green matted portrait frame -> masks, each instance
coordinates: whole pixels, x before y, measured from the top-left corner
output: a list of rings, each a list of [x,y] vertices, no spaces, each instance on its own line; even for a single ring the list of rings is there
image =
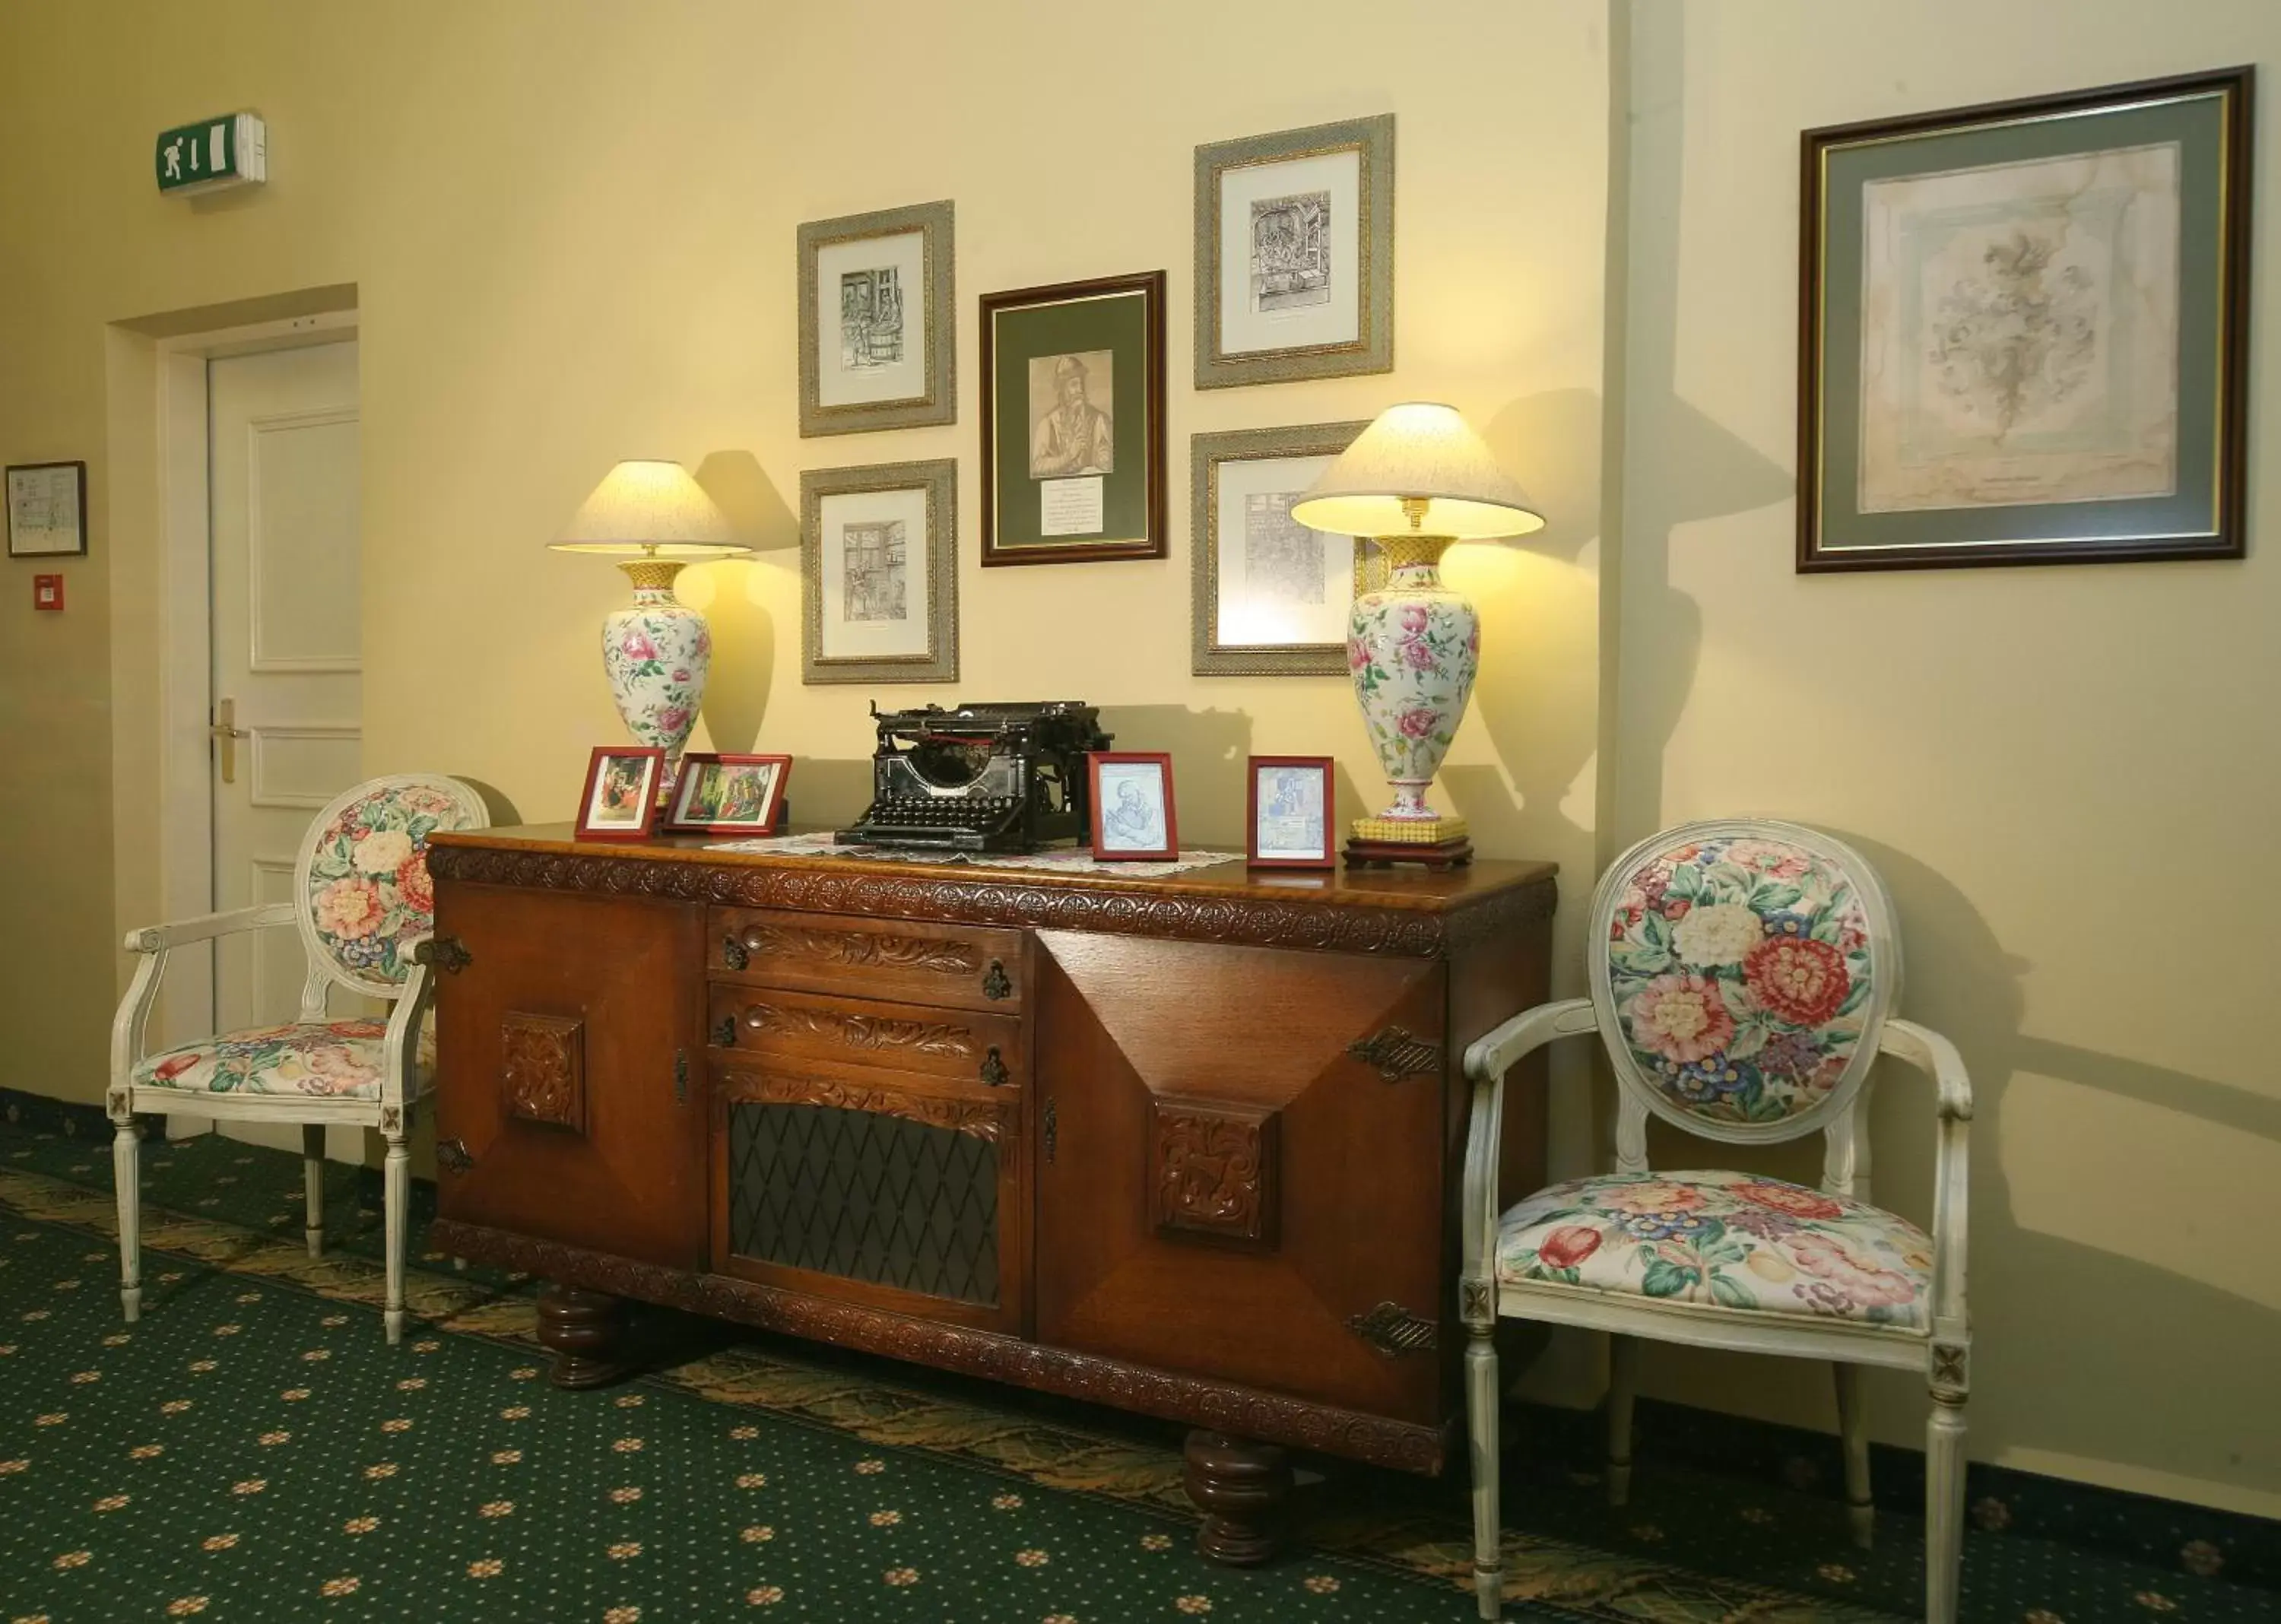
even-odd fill
[[[1219,640],[1220,594],[1226,571],[1220,516],[1222,470],[1231,462],[1336,458],[1370,425],[1365,420],[1278,428],[1203,433],[1190,436],[1192,674],[1201,676],[1347,676],[1349,669],[1343,637],[1328,643],[1229,643]],[[1371,587],[1368,580],[1370,545],[1356,537],[1347,604]]]
[[[982,396],[981,563],[990,566],[1166,557],[1168,550],[1165,475],[1164,271],[1157,271],[984,295],[980,301],[979,363]],[[1075,386],[1075,431],[1043,421],[1037,407],[1055,404],[1058,391]]]
[[[1382,114],[1200,145],[1194,159],[1195,387],[1202,390],[1384,373],[1394,369],[1395,176],[1395,114]],[[1272,192],[1280,173],[1295,175],[1310,161],[1347,153],[1357,158],[1353,259],[1334,253],[1327,275],[1352,283],[1356,329],[1351,337],[1316,341],[1299,336],[1271,346],[1232,349],[1222,299],[1223,268],[1231,259],[1248,259],[1256,250],[1246,223],[1229,219],[1226,196],[1228,181],[1252,174]]]
[[[946,200],[804,223],[797,227],[800,375],[800,436],[806,437],[947,424],[956,421],[955,266],[955,205]],[[853,244],[913,236],[920,238],[916,277],[906,278],[897,347],[909,346],[915,364],[910,391],[880,400],[823,401],[824,337],[831,325],[820,302],[819,258],[828,251]]]
[[[956,681],[959,672],[956,523],[957,460],[937,460],[804,471],[801,476],[802,677],[805,684],[923,683]],[[924,602],[910,607],[925,617],[926,647],[910,653],[826,656],[825,624],[827,580],[824,506],[829,498],[907,492],[923,493],[927,583]]]
[[[1800,572],[2243,557],[2254,69],[2242,67],[1807,131],[1802,136],[1798,568]]]

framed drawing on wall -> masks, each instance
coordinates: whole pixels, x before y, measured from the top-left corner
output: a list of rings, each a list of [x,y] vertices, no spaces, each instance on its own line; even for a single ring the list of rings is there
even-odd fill
[[[1803,138],[1798,569],[1806,571],[2242,556],[2253,71],[2244,68],[1805,132]]]
[[[1164,272],[1156,272],[986,295],[981,300],[980,364],[983,397],[982,560],[986,566],[1163,557],[1167,552],[1164,468]]]
[[[1345,675],[1347,621],[1363,561],[1356,538],[1312,530],[1290,519],[1289,507],[1368,424],[1364,421],[1197,435],[1191,437],[1192,559],[1192,671],[1198,675]]]
[[[1393,370],[1394,115],[1381,115],[1196,147],[1195,158],[1195,387],[1202,389],[1388,372]]]
[[[8,466],[5,470],[6,529],[10,557],[86,556],[88,549],[86,522],[86,465],[81,460]]]
[[[803,604],[803,681],[808,684],[934,682],[957,679],[956,460],[945,460],[807,471],[801,476]]]
[[[940,202],[800,224],[798,230],[800,322],[800,436],[807,437],[955,423],[955,205]]]

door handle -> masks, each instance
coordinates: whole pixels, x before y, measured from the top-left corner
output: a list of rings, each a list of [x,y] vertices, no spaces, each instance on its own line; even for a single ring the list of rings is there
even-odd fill
[[[236,740],[251,736],[250,731],[236,727],[235,700],[225,696],[217,702],[214,720],[209,729],[209,736],[218,747],[218,761],[221,780],[225,784],[235,783]]]

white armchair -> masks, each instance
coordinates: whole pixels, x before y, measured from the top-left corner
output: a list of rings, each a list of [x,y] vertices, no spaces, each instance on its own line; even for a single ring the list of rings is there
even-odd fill
[[[1465,1358],[1476,1536],[1475,1583],[1482,1618],[1501,1616],[1497,1363],[1493,1334],[1500,1315],[1577,1326],[1611,1333],[1607,1493],[1617,1504],[1628,1496],[1637,1338],[1832,1360],[1854,1535],[1866,1545],[1871,1530],[1867,1435],[1857,1378],[1864,1364],[1922,1369],[1934,1403],[1928,1427],[1926,1617],[1938,1624],[1956,1619],[1969,1346],[1965,1276],[1969,1083],[1957,1050],[1939,1035],[1895,1017],[1902,963],[1891,905],[1875,871],[1834,838],[1790,824],[1730,821],[1686,824],[1643,840],[1612,864],[1597,888],[1588,924],[1591,995],[1524,1011],[1472,1046],[1465,1061],[1475,1091],[1464,1175],[1460,1308],[1470,1334]],[[1616,1173],[1556,1185],[1502,1212],[1496,1187],[1504,1076],[1526,1055],[1556,1039],[1593,1032],[1602,1036],[1620,1087]],[[1870,1203],[1867,1114],[1870,1066],[1881,1052],[1907,1062],[1935,1079],[1938,1125],[1932,1235]],[[1720,1170],[1651,1173],[1644,1152],[1649,1112],[1691,1133],[1729,1143],[1771,1143],[1821,1130],[1828,1141],[1820,1189]]]
[[[458,780],[429,775],[372,779],[341,794],[315,816],[296,868],[293,900],[132,931],[126,949],[143,957],[112,1024],[107,1109],[113,1123],[124,1317],[133,1322],[141,1313],[138,1112],[178,1112],[220,1119],[295,1122],[303,1125],[306,1241],[312,1256],[322,1251],[324,1130],[332,1124],[378,1127],[384,1140],[385,1329],[390,1343],[401,1340],[410,1130],[414,1109],[433,1079],[425,1018],[434,992],[424,947],[433,926],[433,900],[424,860],[428,837],[437,830],[483,828],[489,821],[480,796]],[[297,1022],[228,1033],[146,1055],[146,1028],[172,950],[236,932],[297,924],[308,963]],[[387,1019],[332,1018],[327,1007],[332,987],[392,1001]]]

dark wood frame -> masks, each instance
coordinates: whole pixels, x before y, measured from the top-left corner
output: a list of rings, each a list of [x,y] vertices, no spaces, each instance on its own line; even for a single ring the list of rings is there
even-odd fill
[[[89,550],[88,530],[88,490],[87,464],[83,461],[52,461],[5,465],[5,475],[68,468],[76,471],[78,525],[78,546],[64,552],[20,552],[16,545],[12,502],[7,505],[5,517],[9,557],[39,560],[88,556]],[[5,501],[4,481],[0,481],[0,501]]]
[[[582,785],[575,825],[576,838],[583,841],[638,840],[648,838],[657,824],[659,811],[656,792],[667,757],[664,749],[649,746],[594,746]],[[652,769],[643,794],[643,817],[638,826],[598,828],[590,824],[598,774],[604,760],[641,756],[652,762]]]
[[[982,451],[980,562],[986,567],[1168,557],[1168,514],[1165,469],[1165,272],[1156,271],[985,294],[979,300],[979,359]],[[1139,541],[998,549],[994,544],[996,532],[996,444],[994,315],[1000,310],[1046,305],[1090,296],[1141,292],[1144,304],[1144,391],[1147,405],[1144,426],[1146,535]]]
[[[1797,569],[1800,573],[2198,559],[2238,559],[2246,555],[2246,492],[2254,68],[2242,66],[1809,129],[1801,135]],[[1832,146],[1945,133],[1991,121],[2084,113],[2150,98],[2215,90],[2229,94],[2224,127],[2226,165],[2222,195],[2227,239],[2218,245],[2226,298],[2219,317],[2220,366],[2217,492],[2215,537],[2186,545],[2145,540],[2027,542],[1827,552],[1819,545],[1821,423],[1822,415],[1820,251],[1825,210],[1821,179],[1824,151]]]
[[[1333,758],[1326,756],[1256,755],[1247,757],[1247,862],[1249,867],[1266,869],[1332,870],[1337,866],[1337,841],[1333,831],[1335,820],[1335,787]],[[1324,845],[1319,857],[1263,857],[1259,852],[1257,777],[1261,767],[1297,767],[1316,769],[1322,777],[1324,801]]]
[[[1166,752],[1090,752],[1087,755],[1087,781],[1092,855],[1100,862],[1175,860],[1179,852],[1171,758]],[[1109,851],[1102,847],[1102,800],[1100,769],[1103,764],[1154,763],[1160,769],[1163,780],[1166,846],[1160,849],[1142,851],[1128,850]]]
[[[790,755],[707,752],[685,754],[669,808],[662,822],[666,831],[683,833],[737,833],[763,835],[774,832],[782,810],[793,760]],[[779,769],[765,806],[763,817],[754,823],[700,823],[683,821],[678,815],[693,780],[692,769],[701,764],[739,765],[761,765],[774,763]]]

